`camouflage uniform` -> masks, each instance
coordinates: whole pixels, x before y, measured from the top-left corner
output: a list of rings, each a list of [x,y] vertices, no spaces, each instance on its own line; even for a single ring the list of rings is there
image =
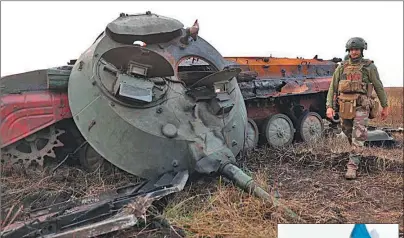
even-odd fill
[[[330,85],[327,97],[326,106],[334,108],[336,101],[341,97],[340,84],[342,80],[350,80],[344,83],[351,83],[354,81],[362,83],[366,86],[370,83],[372,84],[380,101],[382,108],[387,107],[387,96],[385,92],[376,67],[373,61],[363,58],[363,50],[368,48],[366,42],[361,38],[356,37],[350,39],[346,45],[347,52],[352,48],[359,48],[362,52],[361,57],[354,59],[348,58],[348,60],[343,61],[341,65],[338,66],[334,73],[332,82]],[[356,94],[357,98],[353,104],[354,111],[351,117],[345,118],[340,115],[343,133],[347,136],[351,147],[351,151],[349,157],[349,161],[347,165],[347,171],[346,178],[356,178],[356,171],[360,162],[361,155],[363,151],[365,141],[367,140],[367,128],[369,117],[370,106],[377,102],[367,95],[368,91],[361,88]]]

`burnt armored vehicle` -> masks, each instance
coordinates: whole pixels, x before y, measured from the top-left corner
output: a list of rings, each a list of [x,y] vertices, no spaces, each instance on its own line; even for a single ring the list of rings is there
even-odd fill
[[[332,81],[332,76],[339,63],[343,60],[335,57],[328,60],[320,59],[317,55],[311,59],[299,58],[255,57],[225,57],[233,67],[241,68],[242,72],[237,77],[239,86],[245,101],[248,119],[248,137],[251,145],[256,145],[260,139],[263,144],[265,143],[275,147],[288,145],[295,141],[309,141],[320,137],[326,129],[334,133],[340,131],[339,126],[338,106],[335,104],[336,117],[331,120],[326,117],[326,108],[325,103],[329,87]],[[367,143],[372,144],[376,142],[394,142],[387,129],[374,129],[369,131]]]
[[[262,142],[267,143],[271,146],[283,146],[291,144],[295,140],[299,140],[308,141],[321,135],[324,129],[323,119],[325,119],[325,101],[328,89],[332,80],[332,76],[341,59],[335,58],[328,60],[321,60],[316,55],[313,59],[295,58],[259,57],[226,57],[226,59],[236,67],[240,67],[242,71],[238,76],[239,86],[242,92],[246,105],[249,122],[249,131],[255,131],[255,138],[257,143],[259,136]],[[335,126],[339,121],[336,117],[331,123]]]
[[[16,163],[21,162],[28,165],[33,161],[42,164],[46,156],[54,157],[56,149],[68,143],[58,138],[72,129],[58,129],[59,124],[72,124],[78,129],[81,139],[77,144],[88,143],[87,147],[119,168],[150,181],[141,188],[133,188],[128,196],[140,191],[149,193],[156,197],[182,189],[190,174],[196,172],[203,174],[219,173],[234,181],[239,186],[263,198],[269,198],[268,194],[254,184],[251,178],[234,165],[236,155],[242,152],[246,139],[247,112],[236,78],[241,69],[228,67],[228,63],[215,48],[198,35],[199,25],[197,21],[192,27],[185,29],[180,21],[147,12],[137,15],[122,14],[108,25],[95,41],[72,65],[3,77],[1,83],[5,92],[2,97],[1,126],[2,139],[1,143],[3,159]],[[20,236],[33,227],[24,226],[14,229],[11,236]],[[57,222],[61,217],[48,220],[46,226],[63,230]],[[73,219],[79,225],[77,216],[69,214],[64,217],[67,227]],[[195,60],[207,63],[202,65],[192,64]],[[81,216],[84,225],[90,218]],[[43,222],[36,228],[43,231]],[[47,209],[45,213],[49,216],[51,209]]]

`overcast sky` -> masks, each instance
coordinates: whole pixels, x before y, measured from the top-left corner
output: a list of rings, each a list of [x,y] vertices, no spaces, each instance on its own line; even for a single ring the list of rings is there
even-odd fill
[[[92,2],[1,2],[1,76],[38,69],[63,65],[71,59],[75,59],[91,45],[95,39],[105,28],[107,24],[117,18],[121,12],[132,14],[148,11],[180,20],[186,27],[192,25],[195,19],[199,20],[200,28],[199,35],[212,44],[223,56],[257,56],[298,57],[312,58],[317,54],[324,59],[335,57],[343,58],[345,54],[345,43],[350,37],[357,36],[363,37],[368,43],[368,49],[365,53],[365,57],[374,60],[385,86],[403,86],[403,2],[286,2],[182,2]]]
[[[278,224],[278,238],[349,238],[349,237],[354,226],[354,224]],[[398,238],[398,224],[366,224],[367,229],[370,233],[374,229],[376,230],[380,238]]]

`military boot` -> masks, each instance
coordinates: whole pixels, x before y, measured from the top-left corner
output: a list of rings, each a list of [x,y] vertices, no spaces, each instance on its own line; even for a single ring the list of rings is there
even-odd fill
[[[358,168],[359,160],[358,158],[350,158],[348,163],[347,166],[347,171],[345,175],[345,178],[348,179],[356,179],[357,174],[356,172]]]

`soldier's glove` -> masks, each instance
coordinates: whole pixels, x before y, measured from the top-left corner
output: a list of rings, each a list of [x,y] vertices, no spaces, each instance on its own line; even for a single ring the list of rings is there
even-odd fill
[[[330,108],[327,108],[326,114],[329,119],[333,119],[335,115],[335,112],[333,108],[329,107]]]
[[[382,109],[381,116],[382,121],[386,120],[386,119],[389,114],[389,106],[388,106],[386,107],[385,107]]]

